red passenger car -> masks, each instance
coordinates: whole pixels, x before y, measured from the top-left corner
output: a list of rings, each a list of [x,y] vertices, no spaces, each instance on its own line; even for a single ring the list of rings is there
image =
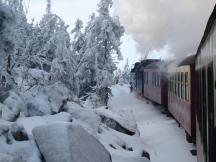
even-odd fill
[[[175,118],[178,122],[185,130],[187,136],[187,140],[190,142],[194,141],[195,142],[196,127],[195,126],[195,111],[196,89],[196,85],[194,73],[195,69],[195,56],[189,56],[178,64],[177,67],[169,67],[168,74],[169,74],[169,78],[168,99],[168,108],[170,112]]]
[[[165,63],[163,61],[159,61],[159,62],[152,63],[145,67],[144,72],[144,97],[154,102],[164,106],[167,107],[168,98],[167,89],[168,84],[167,81],[167,71]]]

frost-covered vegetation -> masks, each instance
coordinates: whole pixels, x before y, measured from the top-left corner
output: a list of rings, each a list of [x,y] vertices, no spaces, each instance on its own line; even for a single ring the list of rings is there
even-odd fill
[[[116,69],[115,60],[123,58],[120,51],[121,39],[124,33],[124,28],[120,23],[118,17],[112,17],[109,12],[112,5],[112,0],[101,0],[98,5],[98,12],[91,15],[88,23],[85,27],[82,21],[78,19],[75,24],[73,30],[69,33],[68,26],[60,17],[52,12],[51,7],[51,1],[47,0],[47,5],[46,12],[43,16],[40,22],[27,22],[26,13],[21,0],[0,0],[0,162],[52,162],[56,161],[95,162],[111,162],[113,158],[124,159],[123,154],[138,155],[139,159],[149,161],[145,158],[141,157],[143,153],[143,148],[139,147],[134,153],[131,145],[135,142],[131,142],[137,137],[130,136],[138,133],[136,122],[124,115],[115,114],[111,109],[108,104],[109,95],[111,95],[111,86],[114,82],[114,72]],[[128,65],[126,65],[125,70],[122,75],[127,81],[128,69]]]
[[[114,76],[114,82],[117,84],[123,84],[121,85],[125,84],[129,84],[131,81],[131,71],[129,66],[128,59],[127,60],[127,61],[125,65],[124,66],[123,70],[117,69],[119,70],[115,71]]]
[[[120,44],[120,40],[124,32],[124,28],[120,23],[118,17],[110,17],[109,10],[112,6],[112,0],[101,0],[98,5],[98,13],[91,16],[88,24],[84,27],[82,21],[78,19],[71,33],[68,32],[68,27],[60,17],[52,12],[51,7],[51,1],[47,0],[47,7],[46,12],[39,23],[34,22],[28,23],[23,5],[21,0],[6,0],[0,2],[0,34],[1,38],[0,47],[0,68],[1,98],[10,94],[1,94],[7,91],[12,91],[25,101],[26,106],[25,111],[29,115],[34,115],[31,113],[35,107],[35,101],[42,100],[43,104],[47,105],[45,110],[40,110],[36,113],[50,113],[57,112],[63,104],[69,100],[90,100],[94,103],[93,107],[107,105],[110,88],[113,82],[113,72],[117,69],[114,60],[116,56],[121,60]],[[50,101],[56,98],[59,100],[57,105],[49,105]],[[52,93],[48,92],[52,89]],[[47,99],[43,95],[48,96]],[[58,97],[54,96],[56,93]]]

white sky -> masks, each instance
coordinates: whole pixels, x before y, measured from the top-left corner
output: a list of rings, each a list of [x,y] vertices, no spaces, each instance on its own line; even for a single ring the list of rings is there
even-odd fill
[[[100,0],[52,0],[52,12],[60,16],[66,23],[70,25],[70,28],[72,28],[77,18],[78,18],[84,21],[85,24],[88,21],[89,17],[92,13],[97,11],[97,5],[99,1]],[[121,68],[123,67],[128,57],[129,60],[130,65],[134,64],[137,60],[140,60],[141,56],[140,54],[137,54],[135,43],[131,35],[126,34],[125,35],[122,39],[122,45],[121,47],[124,60],[119,63],[118,67]],[[29,22],[33,17],[37,23],[40,20],[42,16],[45,12],[46,6],[46,0],[24,0],[25,6],[28,6],[29,3],[27,18],[28,16]]]

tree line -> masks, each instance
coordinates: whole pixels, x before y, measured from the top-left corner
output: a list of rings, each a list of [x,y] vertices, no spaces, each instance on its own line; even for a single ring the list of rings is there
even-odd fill
[[[70,33],[68,30],[69,26],[57,15],[51,11],[51,0],[47,0],[46,12],[39,22],[28,22],[22,0],[0,0],[0,77],[1,89],[12,89],[24,93],[31,90],[38,91],[49,85],[59,82],[63,84],[77,97],[84,100],[89,97],[93,100],[95,100],[96,106],[101,105],[107,105],[108,97],[110,91],[109,87],[113,84],[113,78],[114,72],[117,68],[115,62],[122,59],[122,55],[120,50],[121,40],[125,30],[121,24],[118,17],[114,17],[110,15],[110,9],[113,4],[112,0],[101,0],[98,5],[98,12],[92,14],[86,26],[85,27],[80,19],[76,20],[73,30]]]

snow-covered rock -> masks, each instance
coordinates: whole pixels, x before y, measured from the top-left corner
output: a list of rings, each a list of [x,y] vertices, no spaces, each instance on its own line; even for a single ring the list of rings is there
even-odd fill
[[[84,108],[80,107],[82,106],[74,102],[67,102],[67,103],[64,107],[64,111],[66,111],[72,114],[73,113],[77,111],[79,111],[83,109]]]
[[[90,133],[92,134],[92,133],[94,134],[98,132],[99,131],[99,127],[101,123],[101,118],[97,114],[90,110],[86,109],[80,109],[82,110],[77,110],[77,111],[72,113],[72,116],[74,120],[74,124],[80,125]]]
[[[72,115],[66,112],[62,112],[54,115],[37,116],[21,118],[18,119],[16,123],[23,125],[28,135],[28,136],[32,136],[32,130],[36,127],[50,124],[59,123],[64,123],[71,122],[72,120]]]
[[[51,110],[56,113],[57,113],[62,110],[59,109],[63,109],[64,104],[66,104],[67,99],[71,98],[70,97],[70,90],[63,84],[59,82],[56,83],[50,86],[48,86],[45,88],[45,92],[46,94],[49,98],[50,103],[51,107]]]
[[[113,161],[114,162],[149,162],[151,161],[143,157],[130,157],[122,155],[114,155],[116,154],[112,155]]]
[[[49,114],[51,114],[51,107],[48,96],[44,95],[46,94],[41,93],[36,96],[35,97],[31,96],[27,98],[26,97],[27,103],[27,112],[26,116],[41,116]]]
[[[19,114],[19,112],[18,111],[14,111],[10,109],[5,105],[1,105],[2,111],[2,117],[4,120],[11,121],[15,121],[17,118]]]
[[[120,114],[119,114],[108,109],[100,108],[101,109],[97,109],[93,110],[101,117],[103,123],[107,125],[107,126],[116,130],[120,132],[125,133],[129,135],[134,135],[137,131],[137,125],[135,121],[129,117],[131,115],[125,114],[124,116],[124,113]]]
[[[25,105],[26,106],[23,100],[19,95],[12,91],[11,92],[10,90],[9,95],[4,101],[2,105],[0,102],[0,108],[2,111],[2,117],[4,120],[11,121],[15,121],[19,115],[22,110],[25,109]]]
[[[23,140],[18,140],[16,139],[23,136],[21,136],[15,133],[24,132],[26,132],[25,131],[22,126],[15,124],[11,125],[0,125],[0,162],[41,162],[39,153],[35,143],[33,140],[27,140],[29,141]],[[14,137],[14,135],[18,135],[19,136]]]
[[[16,141],[24,141],[29,140],[27,133],[22,125],[15,123],[11,125],[11,130],[10,130],[13,137]]]
[[[8,132],[10,128],[8,126],[4,125],[0,125],[0,136],[5,134],[8,133]]]
[[[0,102],[2,102],[3,103],[5,99],[9,97],[10,93],[9,92],[9,88],[5,87],[0,85]]]
[[[3,143],[4,140],[1,139],[3,137],[0,137],[0,158],[0,162],[41,162],[40,157],[40,155],[36,146],[34,142],[35,141],[33,141],[15,142],[11,144]]]
[[[0,153],[0,162],[26,162],[22,157],[22,156],[10,154],[8,153]]]
[[[72,122],[72,115],[70,113],[64,112],[60,112],[60,113],[53,115],[47,115],[42,117],[48,124],[58,122]]]
[[[33,130],[33,134],[39,147],[39,149],[42,154],[47,162],[73,162],[71,161],[78,162],[111,162],[111,157],[109,153],[108,152],[99,141],[85,131],[82,127],[73,125],[71,124],[54,124],[52,125],[42,126],[38,127]]]

